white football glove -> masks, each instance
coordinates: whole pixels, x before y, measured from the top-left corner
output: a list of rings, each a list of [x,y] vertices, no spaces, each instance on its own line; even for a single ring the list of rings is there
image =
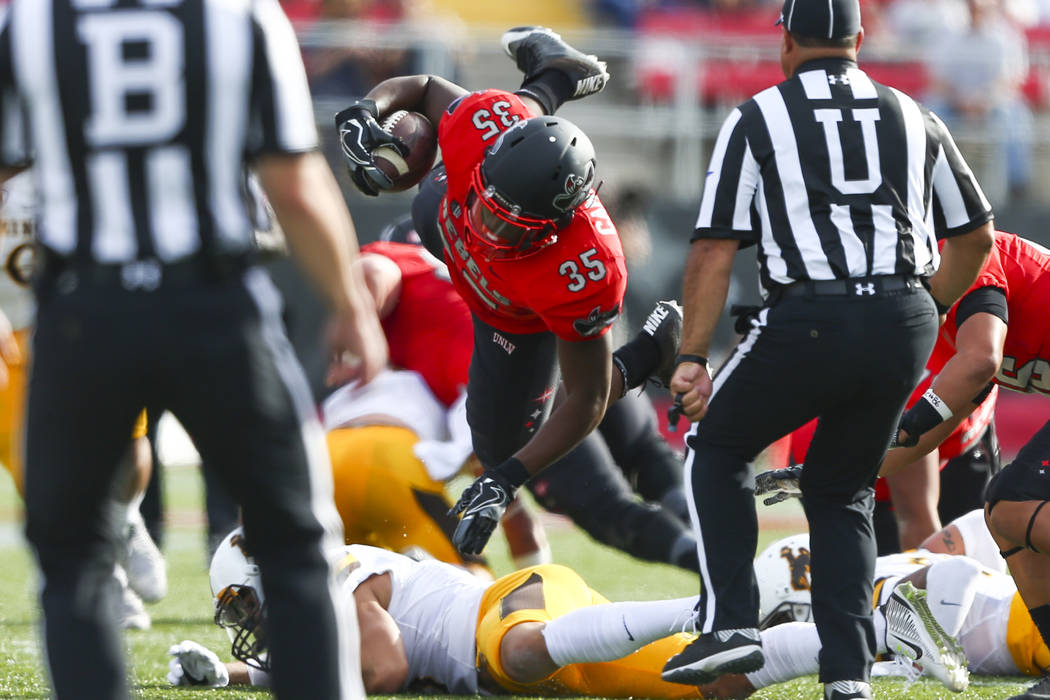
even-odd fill
[[[192,685],[214,687],[226,687],[230,681],[226,665],[211,651],[197,642],[185,640],[170,647],[169,654],[173,657],[170,661],[167,679],[173,686]]]

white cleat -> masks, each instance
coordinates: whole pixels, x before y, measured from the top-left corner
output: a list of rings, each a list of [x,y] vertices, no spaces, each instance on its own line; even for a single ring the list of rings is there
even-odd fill
[[[909,582],[904,582],[895,588],[884,608],[884,613],[887,623],[886,641],[889,651],[911,660],[927,674],[937,679],[951,691],[960,693],[968,688],[969,675],[965,653],[956,639],[947,634],[934,617],[926,602],[926,591],[917,589]]]
[[[151,618],[144,606],[142,599],[129,587],[127,575],[124,569],[118,564],[115,568],[114,575],[121,588],[121,595],[118,605],[118,620],[121,628],[126,629],[148,630],[151,626]]]
[[[134,508],[125,527],[124,536],[125,546],[124,563],[130,588],[144,601],[151,603],[159,601],[166,595],[168,586],[166,564],[162,554],[152,539],[138,510]]]

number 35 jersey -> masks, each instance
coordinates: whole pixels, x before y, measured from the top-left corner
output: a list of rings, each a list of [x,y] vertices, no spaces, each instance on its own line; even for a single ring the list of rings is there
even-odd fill
[[[1050,394],[1050,323],[1048,313],[1050,306],[1050,250],[1013,234],[996,231],[994,245],[987,260],[970,291],[992,286],[1002,290],[1006,297],[1008,317],[1008,329],[1003,348],[1003,362],[995,377],[997,384],[1017,391]],[[953,341],[957,332],[956,317],[957,303],[949,313],[941,332]]]
[[[532,115],[521,100],[513,94],[495,89],[466,95],[452,104],[442,118],[438,131],[447,180],[447,191],[439,206],[438,223],[453,284],[479,319],[508,333],[552,332],[564,340],[580,341],[604,335],[620,313],[626,284],[626,266],[617,230],[595,193],[577,210],[570,224],[558,232],[556,242],[522,257],[490,260],[486,256],[487,250],[466,231],[466,201],[471,174],[503,130]]]

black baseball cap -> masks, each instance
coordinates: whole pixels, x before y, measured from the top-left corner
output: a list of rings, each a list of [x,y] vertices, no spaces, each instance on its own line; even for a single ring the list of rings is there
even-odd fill
[[[859,33],[861,24],[859,0],[785,0],[778,25],[783,24],[788,31],[807,37],[831,39],[847,37]]]

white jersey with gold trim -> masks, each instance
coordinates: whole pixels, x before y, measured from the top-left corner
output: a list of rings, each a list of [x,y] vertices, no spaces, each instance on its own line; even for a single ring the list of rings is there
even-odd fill
[[[389,416],[410,429],[422,440],[448,440],[448,434],[445,407],[438,401],[419,374],[413,371],[386,369],[366,385],[355,382],[342,386],[325,399],[322,410],[325,429],[330,431],[356,422],[366,422],[368,417]]]
[[[15,331],[32,325],[35,307],[28,281],[33,261],[33,242],[35,235],[36,200],[31,171],[19,174],[4,183],[0,200],[0,261],[4,265],[0,277],[0,308],[8,318]]]
[[[1020,672],[1010,653],[1006,640],[1012,600],[1018,591],[1012,577],[985,569],[979,580],[972,606],[965,617],[958,637],[965,652],[971,672],[986,675],[1014,675]],[[879,557],[876,562],[875,581],[879,591],[879,605],[885,604],[900,579],[934,562],[951,558],[951,555],[919,551]],[[936,591],[930,591],[928,595],[935,595]]]
[[[351,569],[343,587],[351,595],[358,585],[373,575],[390,573],[392,592],[388,612],[394,619],[401,633],[409,666],[406,685],[418,680],[429,679],[445,687],[450,694],[469,695],[478,693],[475,638],[480,601],[488,584],[463,570],[435,560],[417,561],[391,551],[363,545],[350,545],[346,549],[361,566]]]

